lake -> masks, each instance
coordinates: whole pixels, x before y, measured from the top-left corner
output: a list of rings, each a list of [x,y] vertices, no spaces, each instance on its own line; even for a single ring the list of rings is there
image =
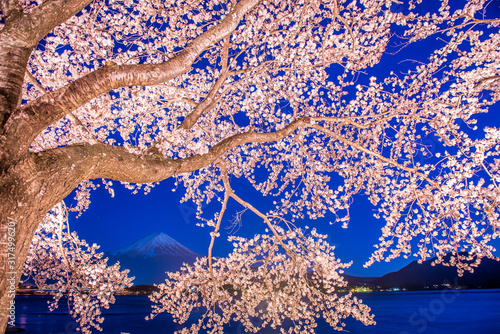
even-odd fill
[[[442,291],[395,292],[382,292],[357,294],[372,310],[378,325],[366,326],[351,319],[346,320],[346,331],[350,333],[377,334],[471,334],[500,334],[500,290],[444,290]],[[151,305],[147,296],[134,296],[117,296],[117,302],[108,310],[104,310],[105,320],[102,325],[104,334],[119,334],[123,332],[133,334],[173,333],[178,328],[169,315],[163,314],[150,321],[143,320],[150,313]],[[67,313],[67,306],[63,301],[59,308],[53,312],[48,312],[47,303],[51,296],[30,295],[16,296],[16,321],[27,333],[64,334],[81,333],[76,331],[76,324]],[[235,323],[226,328],[225,334],[244,334],[244,329],[239,324]],[[320,322],[316,333],[333,333],[336,332],[324,322]],[[260,333],[277,333],[270,329]]]

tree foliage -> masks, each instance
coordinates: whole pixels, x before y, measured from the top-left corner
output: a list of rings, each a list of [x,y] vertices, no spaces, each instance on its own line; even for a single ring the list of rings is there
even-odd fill
[[[355,194],[366,194],[376,209],[376,217],[385,221],[380,242],[368,263],[416,254],[422,260],[437,254],[440,263],[446,254],[453,253],[449,264],[457,266],[458,272],[471,271],[483,257],[494,258],[490,241],[499,235],[500,130],[495,126],[476,128],[478,119],[498,104],[500,77],[500,19],[489,14],[495,4],[484,0],[427,2],[379,0],[325,1],[157,1],[147,0],[99,1],[65,0],[21,1],[0,0],[3,25],[0,34],[0,84],[2,196],[7,197],[2,225],[8,218],[19,221],[23,229],[19,257],[23,262],[40,213],[44,214],[79,185],[77,210],[87,208],[92,179],[103,178],[120,181],[133,190],[174,176],[186,190],[184,199],[198,203],[200,217],[203,203],[216,199],[222,203],[221,212],[206,219],[214,229],[208,257],[175,275],[156,298],[166,310],[179,301],[178,282],[208,279],[205,304],[219,306],[224,318],[212,314],[212,324],[225,323],[232,317],[248,322],[237,303],[250,299],[229,297],[224,289],[218,289],[233,266],[243,265],[240,244],[227,260],[213,260],[211,252],[228,201],[233,199],[262,218],[274,234],[267,237],[266,255],[280,263],[272,274],[265,265],[254,271],[276,281],[284,265],[294,267],[288,279],[309,284],[307,267],[324,280],[312,255],[299,253],[308,249],[308,239],[289,222],[300,218],[318,219],[332,213],[347,227],[350,205]],[[379,68],[380,78],[364,74],[371,67],[382,67],[389,43],[399,43],[398,50],[419,43],[432,51],[407,65],[405,72]],[[276,196],[275,208],[264,214],[234,193],[228,180],[245,177],[263,196]],[[305,294],[311,299],[335,298],[314,292],[314,288]],[[326,250],[314,248],[324,254],[326,263],[338,263]],[[361,311],[359,318],[370,323],[366,308],[358,306]],[[341,185],[331,180],[336,175],[342,179]],[[338,264],[331,268],[332,272],[343,268]],[[280,243],[293,238],[291,246]]]

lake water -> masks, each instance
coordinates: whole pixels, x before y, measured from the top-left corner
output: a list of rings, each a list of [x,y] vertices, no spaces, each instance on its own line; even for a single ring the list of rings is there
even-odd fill
[[[346,320],[346,331],[350,333],[377,334],[471,334],[500,334],[500,290],[444,290],[442,291],[407,292],[386,292],[358,294],[372,310],[378,325],[366,326],[351,319]],[[108,310],[104,310],[105,320],[102,325],[104,334],[119,334],[123,332],[133,334],[173,333],[177,328],[169,315],[163,314],[148,322],[143,319],[150,313],[151,305],[147,296],[118,296],[115,304]],[[48,296],[16,296],[16,322],[25,329],[24,333],[63,334],[81,333],[76,331],[76,324],[68,314],[66,304],[62,302],[60,308],[53,312],[48,312],[47,305]],[[244,329],[236,323],[227,327],[225,334],[245,334]],[[319,324],[316,333],[335,333],[325,322]],[[270,329],[260,333],[277,333]]]

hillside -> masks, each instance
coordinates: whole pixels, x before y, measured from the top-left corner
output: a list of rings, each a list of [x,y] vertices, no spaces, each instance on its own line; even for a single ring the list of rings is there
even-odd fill
[[[388,288],[395,287],[411,289],[421,289],[427,287],[440,287],[448,284],[452,286],[460,286],[466,288],[500,288],[500,262],[489,259],[483,259],[479,267],[474,269],[474,273],[465,272],[462,277],[458,277],[456,267],[448,267],[441,265],[432,266],[431,263],[436,259],[434,258],[419,264],[416,260],[396,272],[389,273],[381,277],[370,282],[369,285],[374,287],[377,286],[384,288]]]

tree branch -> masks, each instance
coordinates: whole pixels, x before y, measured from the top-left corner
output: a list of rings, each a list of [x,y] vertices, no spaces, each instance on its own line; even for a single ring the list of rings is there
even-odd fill
[[[321,126],[316,124],[313,124],[308,126],[326,134],[331,137],[363,152],[397,168],[408,172],[415,175],[424,180],[436,188],[440,188],[437,182],[432,180],[426,175],[420,172],[414,168],[410,168],[400,164],[395,161],[385,157],[378,153],[370,150],[366,148],[361,145],[351,141],[337,134],[332,131]]]
[[[89,131],[83,124],[74,114],[70,112],[67,116],[67,118],[75,124],[75,125],[80,127],[95,140],[97,140],[96,136],[93,134],[89,132]],[[32,74],[31,72],[27,70],[26,75],[31,84],[41,92],[45,94],[47,92],[45,89]]]
[[[216,103],[219,100],[215,98],[227,78],[227,73],[222,73],[206,97],[203,101],[197,104],[195,108],[191,113],[187,115],[179,127],[179,128],[189,130],[194,126],[201,115],[212,108]]]
[[[230,36],[228,36],[224,42],[223,53],[221,59],[222,67],[220,75],[216,82],[204,100],[198,104],[194,110],[189,114],[185,118],[179,127],[179,128],[188,130],[192,128],[201,115],[206,111],[211,109],[216,103],[215,97],[225,82],[228,76],[228,66],[229,50]]]
[[[247,132],[234,135],[223,140],[209,149],[208,153],[201,155],[194,155],[186,158],[174,160],[167,157],[162,157],[155,155],[148,155],[138,156],[127,151],[124,147],[114,146],[99,143],[94,145],[82,144],[68,146],[37,153],[33,153],[37,164],[42,168],[49,166],[46,170],[54,170],[54,165],[63,172],[73,173],[76,177],[81,178],[78,183],[88,179],[99,178],[106,178],[114,180],[135,183],[150,183],[164,180],[174,175],[190,172],[203,168],[213,163],[231,149],[249,143],[260,143],[278,141],[290,135],[298,128],[306,125],[311,119],[303,117],[292,122],[282,129],[274,132],[264,133]]]
[[[500,75],[494,75],[496,76],[492,76],[481,79],[474,87],[474,89],[479,87],[484,84],[490,82],[488,81],[492,81],[496,80],[500,78]]]
[[[299,270],[299,266],[296,260],[296,254],[293,252],[283,243],[282,238],[276,230],[274,226],[269,219],[269,217],[261,212],[249,203],[240,198],[232,189],[230,185],[227,173],[222,172],[222,177],[226,193],[244,207],[248,209],[253,212],[263,220],[272,232],[276,240],[290,257],[292,260],[297,270]]]
[[[302,117],[292,122],[282,129],[274,132],[264,133],[247,132],[234,135],[224,139],[209,149],[207,153],[202,155],[197,154],[186,158],[174,160],[168,157],[155,155],[136,155],[129,152],[123,147],[99,143],[94,145],[80,144],[58,148],[43,152],[35,153],[37,160],[41,165],[48,164],[52,166],[56,165],[63,169],[71,168],[81,179],[78,183],[88,179],[103,178],[132,183],[150,183],[164,180],[174,175],[191,172],[205,167],[215,162],[226,153],[236,147],[249,143],[261,143],[278,141],[290,135],[297,129],[303,127],[313,128],[329,136],[397,168],[413,174],[426,181],[435,188],[439,188],[439,184],[414,168],[409,168],[366,148],[316,124],[311,124],[311,117]],[[55,168],[47,168],[51,171]]]
[[[154,85],[168,81],[189,70],[198,55],[206,49],[234,31],[245,14],[262,0],[242,0],[234,8],[221,22],[196,38],[178,55],[165,62],[158,64],[121,65],[103,66],[97,70],[35,100],[20,109],[18,117],[11,117],[13,124],[6,128],[14,146],[21,150],[27,151],[33,140],[43,129],[94,98],[113,89],[129,86],[141,86]]]
[[[29,70],[26,70],[25,74],[32,85],[42,93],[45,94],[48,92],[46,90],[40,83],[33,75]]]
[[[210,244],[208,250],[208,262],[211,278],[214,283],[215,281],[215,276],[213,270],[213,263],[212,252],[215,241],[215,239],[218,235],[218,233],[223,216],[227,207],[227,203],[229,198],[229,192],[225,190],[224,197],[224,198],[217,222],[214,228],[214,230],[211,234],[211,239]],[[223,171],[226,172],[228,171]]]
[[[29,18],[32,23],[32,34],[31,39],[34,46],[51,31],[56,27],[78,13],[94,0],[49,0],[44,2],[32,12]]]
[[[44,37],[57,26],[63,23],[86,7],[93,0],[46,0],[29,14],[21,15],[17,15],[10,20],[6,21],[2,34],[6,34],[11,36],[21,43],[19,46],[31,48],[35,47],[38,43]],[[16,0],[4,0],[2,2],[12,3]],[[13,7],[10,5],[6,5],[7,9]]]

